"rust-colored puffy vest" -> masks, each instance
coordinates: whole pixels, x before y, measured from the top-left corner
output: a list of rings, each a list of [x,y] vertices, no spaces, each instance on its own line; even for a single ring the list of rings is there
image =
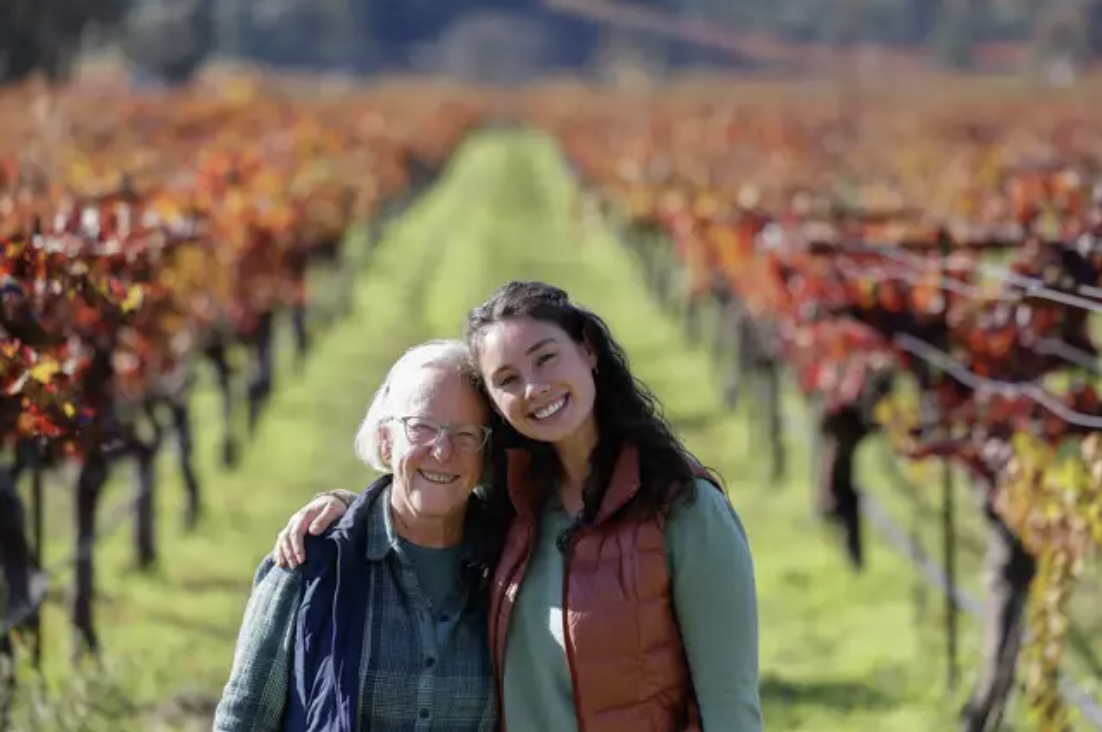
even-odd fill
[[[575,532],[564,573],[563,603],[564,641],[573,684],[579,732],[700,732],[699,713],[673,605],[671,582],[666,561],[663,521],[612,518],[635,495],[639,486],[638,451],[627,445],[619,455],[613,476],[594,525]],[[528,453],[514,450],[509,455],[507,484],[518,515],[510,527],[503,554],[495,572],[490,609],[490,639],[500,694],[510,619],[536,537],[538,523],[535,487],[528,475]]]

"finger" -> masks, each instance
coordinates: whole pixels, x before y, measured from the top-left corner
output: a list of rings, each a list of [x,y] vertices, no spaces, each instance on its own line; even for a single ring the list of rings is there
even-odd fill
[[[307,527],[304,516],[297,515],[288,530],[287,542],[290,554],[294,557],[297,563],[305,562],[305,554],[303,538],[307,530]]]
[[[303,560],[302,556],[296,549],[296,543],[298,540],[299,532],[297,527],[289,527],[284,537],[283,541],[282,550],[287,558],[288,563],[290,568],[295,568],[301,564]]]
[[[292,539],[290,533],[284,535],[281,544],[281,552],[285,558],[288,568],[294,569],[299,563],[294,551]]]
[[[310,524],[309,530],[312,535],[319,535],[324,532],[333,521],[338,517],[335,506],[331,503],[327,503]]]
[[[294,569],[298,566],[298,562],[296,558],[293,553],[286,548],[282,548],[281,551],[285,559],[286,564],[286,568],[290,569]]]
[[[281,538],[281,550],[285,556],[290,568],[295,568],[301,561],[301,557],[296,548],[296,544],[302,531],[300,518],[297,513],[290,521],[280,534]]]
[[[287,558],[283,546],[284,535],[282,531],[277,537],[277,539],[272,554],[273,559],[277,566],[285,568],[288,566]]]

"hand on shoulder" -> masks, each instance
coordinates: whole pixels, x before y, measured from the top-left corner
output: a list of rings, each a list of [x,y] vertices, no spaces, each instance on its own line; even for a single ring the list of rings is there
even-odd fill
[[[287,524],[279,533],[271,556],[277,566],[287,569],[293,569],[306,561],[305,544],[306,535],[320,536],[345,513],[358,494],[348,491],[339,489],[320,493],[313,497],[309,503],[291,516]]]

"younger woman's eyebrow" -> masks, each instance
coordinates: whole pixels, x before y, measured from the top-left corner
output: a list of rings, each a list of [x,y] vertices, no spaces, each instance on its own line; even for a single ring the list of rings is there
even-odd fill
[[[551,336],[540,340],[525,350],[525,355],[530,355],[542,347],[549,344],[553,344],[557,342],[557,339],[553,336]],[[502,372],[508,370],[512,366],[509,364],[504,364],[495,370],[491,376],[491,378],[495,378]]]
[[[526,350],[526,355],[531,354],[540,348],[550,343],[553,343],[557,340],[553,337],[547,337],[537,342]]]

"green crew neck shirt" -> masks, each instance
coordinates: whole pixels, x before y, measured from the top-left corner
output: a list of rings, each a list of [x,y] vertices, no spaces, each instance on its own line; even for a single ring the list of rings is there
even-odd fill
[[[444,608],[460,588],[460,570],[462,555],[462,544],[445,547],[427,547],[416,545],[399,536],[399,544],[402,552],[414,567],[420,588],[433,608]]]
[[[461,573],[462,545],[438,548],[419,546],[399,537],[399,550],[404,559],[413,567],[417,586],[427,601],[434,633],[438,644],[442,646],[447,644],[455,616],[461,612],[465,595],[463,591]]]

